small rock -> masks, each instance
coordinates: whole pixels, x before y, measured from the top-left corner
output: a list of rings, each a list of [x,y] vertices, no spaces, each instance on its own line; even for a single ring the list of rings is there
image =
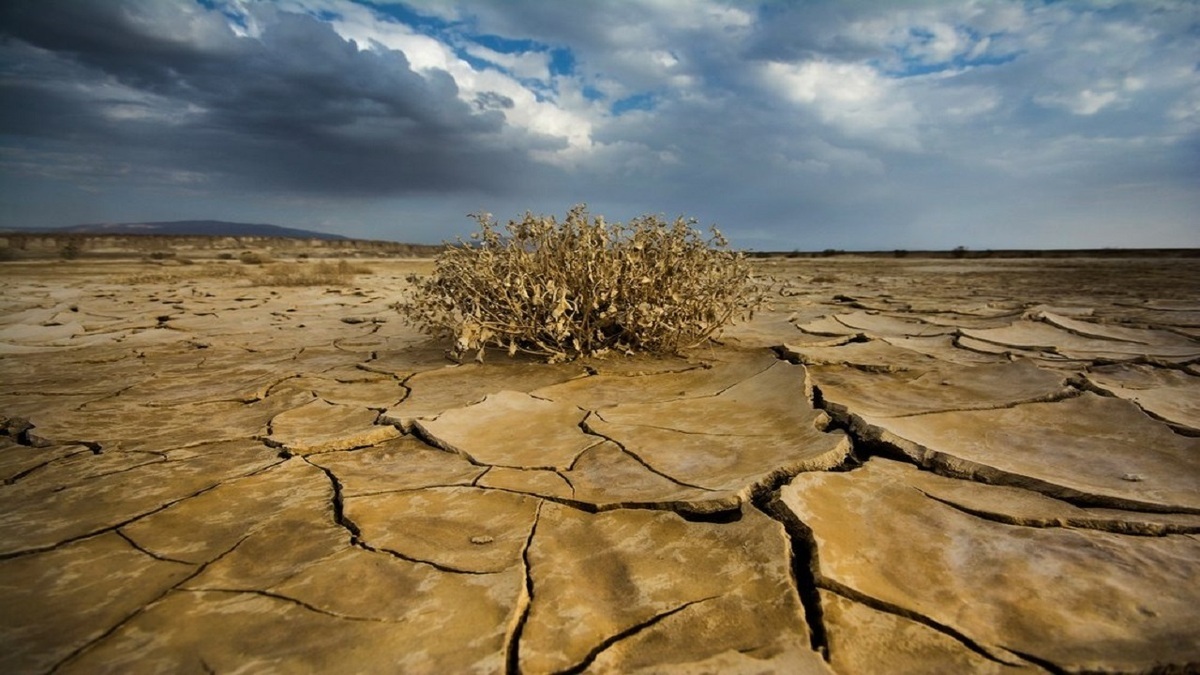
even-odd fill
[[[35,427],[28,419],[20,417],[6,417],[0,420],[0,434],[14,437],[18,437]]]
[[[489,544],[494,542],[494,537],[487,535],[477,535],[471,537],[470,540],[471,543],[477,545],[484,545]]]
[[[1142,475],[1134,473],[1127,473],[1122,476],[1122,480],[1133,482],[1140,482],[1144,480],[1144,478]]]

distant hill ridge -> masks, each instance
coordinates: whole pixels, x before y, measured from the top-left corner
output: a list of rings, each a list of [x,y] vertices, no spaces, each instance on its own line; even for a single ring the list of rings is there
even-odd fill
[[[117,234],[126,235],[133,234],[183,236],[254,236],[341,240],[348,237],[323,232],[265,224],[257,224],[210,220],[183,220],[179,221],[111,223],[84,224],[41,230],[43,232],[73,234]]]

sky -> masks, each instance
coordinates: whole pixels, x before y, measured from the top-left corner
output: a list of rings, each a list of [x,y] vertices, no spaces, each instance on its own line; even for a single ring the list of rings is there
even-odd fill
[[[703,228],[716,223],[737,248],[766,251],[1152,247],[1200,247],[1200,3],[1194,0],[928,1],[514,0],[393,2],[357,0],[5,0],[0,3],[0,227],[56,227],[81,223],[208,219],[277,224],[370,239],[438,243],[473,231],[469,213],[488,212],[503,221],[529,212],[562,216],[575,203],[616,222],[644,214],[694,217]]]

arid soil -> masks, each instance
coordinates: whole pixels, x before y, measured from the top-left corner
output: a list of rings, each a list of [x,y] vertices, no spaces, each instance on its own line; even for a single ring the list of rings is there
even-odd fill
[[[755,263],[776,285],[774,306],[710,344],[674,358],[616,358],[551,366],[494,353],[484,364],[453,364],[390,308],[427,261],[380,260],[346,283],[280,287],[237,262],[11,262],[0,266],[0,672],[832,673],[1200,672],[1200,260],[867,260],[848,256],[825,260],[766,259]]]

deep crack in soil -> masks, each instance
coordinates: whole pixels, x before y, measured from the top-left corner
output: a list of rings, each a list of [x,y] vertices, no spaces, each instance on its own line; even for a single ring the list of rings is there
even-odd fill
[[[521,551],[521,558],[523,581],[510,625],[506,632],[504,654],[506,675],[516,675],[520,674],[520,642],[534,599],[534,586],[529,553],[541,516],[541,511],[544,501],[540,501],[535,512],[534,520]]]
[[[789,543],[790,557],[789,564],[792,574],[792,582],[804,611],[806,623],[808,627],[811,648],[820,654],[825,661],[830,661],[829,642],[817,582],[819,571],[819,557],[818,548],[810,528],[779,500],[779,486],[765,492],[753,499],[753,506],[780,524]]]

